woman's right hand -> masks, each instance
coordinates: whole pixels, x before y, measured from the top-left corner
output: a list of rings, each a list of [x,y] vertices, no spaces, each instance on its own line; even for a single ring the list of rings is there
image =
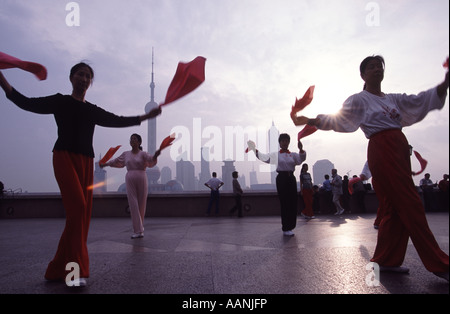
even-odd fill
[[[295,125],[298,126],[304,125],[307,124],[310,119],[304,116],[300,116],[298,117],[294,115],[291,115],[291,118]]]

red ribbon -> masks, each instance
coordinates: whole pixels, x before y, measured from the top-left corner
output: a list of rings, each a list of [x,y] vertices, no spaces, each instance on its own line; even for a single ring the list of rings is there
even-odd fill
[[[175,139],[175,133],[171,134],[171,135],[166,137],[162,142],[160,146],[160,151],[161,151],[165,148],[171,145],[172,143]]]
[[[47,77],[47,71],[45,67],[40,64],[28,61],[24,61],[14,57],[0,51],[0,69],[19,68],[26,71],[33,73],[39,79],[44,81]]]
[[[103,158],[99,161],[99,164],[104,164],[112,158],[113,156],[121,146],[122,145],[119,145],[115,147],[111,147],[107,152]]]
[[[308,125],[304,125],[306,126],[298,133],[298,141],[302,138],[303,138],[312,134],[318,130],[317,127]]]
[[[315,87],[313,84],[312,86],[310,86],[301,99],[296,99],[294,106],[292,106],[291,113],[291,117],[295,115],[298,112],[302,110],[313,101],[313,95]],[[318,130],[315,126],[304,125],[306,126],[298,133],[298,141],[302,138],[303,138],[312,134]]]
[[[301,99],[296,99],[294,106],[292,107],[291,114],[294,114],[302,110],[313,101],[313,95],[315,87],[314,85],[312,86],[310,86]]]
[[[413,176],[418,175],[424,171],[427,165],[428,161],[423,158],[418,152],[414,150],[414,153],[420,164],[421,168],[418,172],[412,172]]]
[[[186,63],[179,63],[176,72],[172,81],[167,91],[165,101],[158,106],[162,107],[182,97],[196,89],[200,85],[204,82],[205,78],[205,66],[206,58],[199,56],[190,62]]]

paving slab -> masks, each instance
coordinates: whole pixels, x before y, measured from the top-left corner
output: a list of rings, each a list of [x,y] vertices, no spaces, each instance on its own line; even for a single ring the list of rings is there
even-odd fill
[[[421,262],[413,245],[409,244],[404,264],[411,269],[409,274],[382,273],[376,278],[368,265],[376,244],[377,230],[373,229],[374,214],[354,215],[350,214],[339,216],[319,216],[311,221],[299,218],[294,237],[282,236],[280,218],[276,216],[239,218],[231,217],[147,218],[145,222],[145,238],[131,239],[131,220],[127,218],[92,218],[88,242],[91,275],[85,288],[69,288],[63,283],[47,282],[43,277],[48,263],[55,253],[59,238],[64,226],[64,218],[0,220],[0,294],[126,294],[183,295],[177,302],[191,298],[198,299],[203,295],[250,295],[255,298],[271,295],[324,294],[449,294],[449,283],[426,270]],[[441,248],[448,254],[449,250],[449,213],[427,213],[427,220]]]

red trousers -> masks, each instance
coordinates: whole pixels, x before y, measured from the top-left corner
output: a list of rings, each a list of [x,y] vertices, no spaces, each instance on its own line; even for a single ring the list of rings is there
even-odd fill
[[[313,207],[312,209],[313,201],[313,190],[311,189],[305,189],[301,191],[305,207],[303,211],[302,212],[303,215],[311,217],[314,216]]]
[[[379,199],[385,201],[388,206],[384,206],[378,231],[377,243],[372,261],[382,266],[400,266],[403,262],[410,237],[426,269],[431,272],[449,272],[449,256],[441,250],[430,229],[426,219],[424,207],[411,176],[411,167],[409,149],[409,145],[405,136],[400,130],[387,130],[376,134],[370,138],[368,149],[368,162],[373,178],[372,182]]]
[[[65,151],[54,151],[53,156],[53,164],[55,177],[59,186],[66,215],[66,224],[58,245],[57,251],[53,259],[49,264],[44,278],[51,280],[65,280],[66,275],[73,269],[66,270],[67,263],[74,262],[78,263],[80,270],[80,277],[85,278],[89,277],[89,260],[87,246],[88,231],[91,217],[93,191],[87,188],[93,184],[93,159],[86,156]]]

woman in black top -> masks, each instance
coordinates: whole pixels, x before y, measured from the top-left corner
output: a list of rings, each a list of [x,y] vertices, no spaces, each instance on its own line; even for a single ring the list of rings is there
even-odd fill
[[[161,113],[161,109],[157,108],[144,115],[129,117],[118,116],[86,101],[85,95],[92,82],[94,75],[92,68],[85,63],[80,63],[72,67],[69,77],[73,88],[71,95],[56,94],[51,96],[34,98],[29,98],[21,94],[11,86],[0,71],[0,84],[9,99],[22,109],[40,114],[53,114],[58,128],[58,137],[53,149],[53,164],[55,176],[59,186],[66,215],[66,224],[54,258],[49,264],[45,276],[49,280],[65,280],[68,285],[73,286],[86,285],[86,280],[89,276],[89,260],[87,248],[87,239],[92,207],[93,162],[94,152],[92,147],[94,130],[96,125],[107,127],[125,127],[139,125],[143,121],[150,118],[154,118]],[[67,273],[73,269],[74,262],[79,266],[79,277],[72,281],[66,280]]]

